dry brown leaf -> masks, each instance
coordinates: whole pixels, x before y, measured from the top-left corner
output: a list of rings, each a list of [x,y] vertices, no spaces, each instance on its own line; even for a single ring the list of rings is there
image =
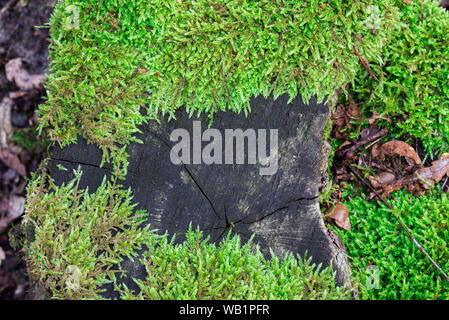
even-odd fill
[[[422,162],[419,156],[413,148],[408,144],[402,141],[394,140],[385,143],[378,149],[375,152],[373,149],[373,153],[378,152],[378,158],[383,161],[387,155],[389,157],[396,155],[402,156],[410,159],[414,161],[418,165],[422,165]]]
[[[0,151],[0,160],[8,167],[14,170],[20,175],[24,177],[26,176],[26,168],[21,162],[18,156],[13,153],[9,150],[5,149]]]
[[[23,68],[22,63],[22,58],[17,58],[11,60],[5,64],[5,71],[8,81],[13,82],[22,90],[30,90],[35,88],[37,89],[42,86],[42,82],[45,78],[45,74],[39,74],[31,75],[28,71]]]
[[[368,177],[374,188],[383,188],[384,197],[392,192],[404,189],[411,193],[418,195],[424,194],[425,189],[431,189],[435,184],[440,182],[445,175],[449,175],[449,154],[446,153],[442,155],[440,159],[433,162],[430,167],[424,167],[417,170],[412,174],[394,180],[390,182],[380,183],[379,182],[377,177]]]
[[[349,218],[349,212],[346,206],[345,205],[340,203],[335,206],[332,212],[328,217],[334,220],[336,225],[346,230],[350,230],[351,226]]]
[[[7,96],[5,96],[0,103],[0,149],[8,148],[8,142],[12,137],[11,114],[11,108],[13,104],[12,99]]]
[[[347,107],[342,104],[337,104],[331,115],[333,123],[333,137],[339,140],[346,140],[349,134],[348,132],[342,132],[342,129],[347,128],[351,128],[352,126],[351,121],[360,119],[361,115],[361,109],[355,104],[353,100],[349,96],[349,104]]]
[[[428,189],[426,186],[430,187],[437,183],[441,181],[443,177],[449,173],[449,154],[444,153],[439,160],[432,162],[432,166],[419,169],[415,172],[415,176],[421,181],[424,182],[424,186]]]
[[[374,158],[378,158],[380,154],[381,146],[381,144],[379,143],[375,143],[372,148],[371,151],[371,156]]]
[[[346,123],[346,119],[347,115],[345,106],[342,104],[338,104],[332,114],[332,118],[334,125],[338,126],[342,126]]]
[[[396,179],[395,175],[389,172],[382,172],[377,176],[368,176],[368,179],[374,188],[379,188],[389,184],[393,183]]]
[[[28,93],[25,91],[14,91],[16,92],[12,92],[9,94],[10,98],[15,99],[22,97]]]
[[[347,112],[350,118],[355,119],[360,119],[362,115],[362,112],[360,107],[355,103],[353,99],[349,97],[349,103]]]
[[[2,261],[6,259],[6,255],[3,249],[2,248],[1,246],[0,249],[0,267],[2,263]]]
[[[9,199],[7,201],[7,212],[6,216],[0,219],[0,234],[4,232],[12,221],[18,218],[23,214],[24,210],[25,198],[20,196],[12,195],[11,195]]]

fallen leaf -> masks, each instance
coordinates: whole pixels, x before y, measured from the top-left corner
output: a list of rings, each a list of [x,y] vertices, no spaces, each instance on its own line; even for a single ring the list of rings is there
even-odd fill
[[[5,149],[0,151],[0,160],[8,167],[14,170],[20,175],[24,177],[27,175],[26,172],[26,167],[21,162],[18,156],[13,153],[9,150]]]
[[[362,114],[361,108],[357,105],[351,97],[348,97],[349,103],[347,112],[350,118],[352,119],[356,119],[356,120],[361,118]]]
[[[415,173],[415,175],[420,181],[423,180],[430,184],[432,186],[437,183],[441,181],[443,177],[449,173],[449,154],[444,153],[439,160],[432,162],[432,166],[419,169]]]
[[[11,195],[9,199],[7,201],[7,211],[6,216],[0,219],[0,234],[4,232],[12,221],[18,218],[23,214],[24,210],[25,198],[20,196],[12,195]]]
[[[368,176],[368,179],[374,188],[379,188],[385,186],[385,185],[393,183],[396,179],[395,175],[389,172],[382,172],[377,176]]]
[[[15,99],[19,98],[27,94],[27,92],[23,91],[14,91],[16,92],[12,92],[9,94],[10,98]]]
[[[351,226],[349,218],[349,212],[346,206],[345,205],[340,203],[335,206],[332,212],[328,217],[334,220],[336,225],[346,230],[350,230]]]
[[[2,248],[1,246],[0,249],[0,267],[2,263],[2,261],[6,259],[6,255],[3,249]]]
[[[0,149],[8,148],[8,142],[12,137],[11,114],[11,108],[13,104],[12,99],[7,96],[5,96],[0,103]]]
[[[383,161],[385,158],[385,156],[391,157],[397,155],[405,157],[410,159],[414,161],[414,163],[418,165],[422,165],[422,162],[419,156],[414,149],[414,148],[405,142],[396,140],[395,140],[384,143],[379,149],[372,151],[378,153],[377,157]]]
[[[339,126],[343,126],[346,122],[347,115],[345,106],[342,104],[338,104],[332,114],[332,116],[333,124]]]
[[[375,143],[372,148],[371,151],[371,156],[374,158],[378,158],[380,154],[381,146],[379,143]]]
[[[418,195],[422,195],[426,189],[429,189],[442,180],[445,175],[449,175],[449,154],[445,153],[441,157],[440,159],[433,162],[431,166],[418,169],[412,174],[384,183],[380,183],[377,177],[368,177],[374,188],[382,188],[383,190],[384,196],[388,196],[391,192],[405,189],[409,192]]]
[[[23,61],[20,57],[12,60],[5,64],[5,71],[8,81],[13,82],[22,90],[30,90],[35,88],[37,89],[42,86],[42,82],[45,78],[45,74],[39,74],[31,75],[28,71],[23,68]]]

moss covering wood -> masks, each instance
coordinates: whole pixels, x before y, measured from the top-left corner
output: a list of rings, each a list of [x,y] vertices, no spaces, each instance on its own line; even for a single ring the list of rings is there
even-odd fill
[[[331,267],[324,269],[312,265],[309,260],[288,255],[282,259],[266,260],[260,251],[249,242],[242,246],[238,236],[228,237],[218,246],[208,243],[208,239],[202,239],[202,232],[190,230],[187,235],[187,241],[177,246],[165,236],[159,236],[147,227],[140,226],[148,213],[134,210],[130,190],[123,190],[117,179],[105,180],[94,193],[78,188],[81,174],[78,170],[75,179],[66,185],[56,186],[46,174],[35,175],[28,188],[28,198],[26,209],[25,226],[33,228],[32,236],[25,240],[24,254],[31,280],[40,287],[40,298],[55,299],[102,299],[106,284],[111,284],[123,299],[346,299],[351,297],[349,291],[335,285],[334,273]],[[120,278],[126,275],[119,265],[126,259],[132,259],[134,264],[141,263],[145,265],[147,276],[143,279],[135,279],[139,291],[129,289]],[[136,258],[139,249],[146,250],[143,259]],[[116,169],[115,178],[124,174],[123,169]]]
[[[106,182],[106,177],[95,193],[90,194],[87,190],[80,190],[78,186],[80,181],[81,171],[76,172],[76,178],[68,184],[60,187],[55,186],[44,170],[43,175],[35,175],[28,187],[28,193],[24,224],[33,230],[31,238],[25,240],[24,252],[28,271],[32,281],[42,287],[45,296],[58,299],[99,299],[100,286],[112,281],[120,270],[117,265],[126,257],[132,258],[145,242],[149,234],[148,228],[138,227],[146,217],[146,212],[133,211],[135,204],[131,203],[131,190],[123,190],[117,183],[117,177],[122,174],[117,171],[114,179]]]
[[[223,299],[262,300],[268,299],[275,300],[351,299],[350,291],[342,287],[336,287],[332,268],[317,268],[308,260],[288,254],[281,259],[277,258],[272,252],[272,260],[266,260],[258,248],[252,248],[251,241],[242,246],[238,235],[232,238],[228,235],[218,246],[208,243],[208,239],[203,239],[200,231],[189,231],[186,236],[187,240],[183,244],[176,246],[165,238],[151,244],[150,250],[146,251],[143,261],[148,275],[145,279],[136,281],[140,291],[138,294],[126,288],[122,292],[122,299],[208,299],[219,300]]]
[[[117,149],[115,143],[126,144],[133,140],[139,124],[166,114],[173,116],[174,111],[183,106],[189,114],[205,112],[212,118],[216,110],[231,110],[235,112],[249,112],[249,100],[251,96],[288,93],[292,99],[299,94],[306,102],[315,94],[321,101],[352,81],[361,68],[358,57],[352,52],[354,47],[370,61],[382,62],[381,50],[397,24],[397,10],[390,0],[356,1],[268,1],[227,0],[218,2],[207,0],[188,1],[142,0],[123,1],[119,0],[85,1],[64,0],[59,2],[51,19],[50,74],[47,80],[48,101],[40,107],[41,130],[46,129],[52,140],[64,144],[73,143],[79,134],[100,145],[105,152]],[[371,23],[373,19],[380,26],[377,34],[372,34]],[[378,10],[375,15],[369,9],[374,4]],[[144,108],[147,115],[140,114]]]

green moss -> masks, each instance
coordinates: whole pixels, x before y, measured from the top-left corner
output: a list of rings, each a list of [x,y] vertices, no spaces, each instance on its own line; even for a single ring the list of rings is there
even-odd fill
[[[449,284],[427,258],[419,250],[398,223],[386,206],[382,203],[378,204],[366,201],[363,197],[357,196],[352,200],[345,203],[350,211],[351,231],[336,230],[344,241],[354,274],[354,283],[359,291],[361,299],[442,299],[447,300],[449,296]],[[395,208],[394,212],[409,229],[434,260],[438,262],[445,272],[449,272],[449,230],[448,225],[449,199],[447,194],[439,194],[435,191],[428,195],[416,198],[403,191],[394,193],[389,203]],[[379,271],[379,277],[380,281],[378,289],[368,286],[376,276],[368,266],[375,266]]]
[[[368,73],[364,70],[357,75],[350,93],[356,102],[370,100],[361,106],[367,118],[373,110],[392,119],[392,124],[382,123],[390,128],[391,137],[406,140],[411,137],[421,140],[427,152],[433,154],[448,150],[449,129],[448,124],[449,88],[447,84],[449,77],[449,68],[447,64],[449,57],[448,12],[438,6],[438,1],[421,1],[413,1],[410,5],[398,0],[396,4],[400,9],[401,23],[389,42],[384,46],[382,53],[383,61],[380,65],[370,60],[370,65],[380,81],[372,81]],[[354,197],[356,186],[348,185],[342,192],[342,197],[349,199],[345,204],[349,207],[352,231],[336,230],[345,242],[354,272],[354,281],[362,299],[449,299],[449,285],[427,258],[422,254],[403,230],[385,205],[367,201],[362,197]],[[445,271],[449,270],[449,252],[446,247],[449,242],[449,230],[447,226],[449,207],[447,194],[439,194],[435,190],[428,195],[416,198],[403,192],[395,192],[390,203],[395,208],[395,212],[412,231],[416,238]],[[374,278],[369,266],[376,266],[380,273],[380,285],[378,289],[371,289],[366,285]],[[351,134],[349,139],[357,137],[360,133],[357,127]],[[338,142],[333,141],[334,151]]]
[[[439,1],[424,0],[422,9],[420,1],[413,1],[410,5],[398,0],[397,5],[401,10],[401,22],[400,26],[383,48],[381,64],[371,61],[371,66],[380,81],[372,82],[366,71],[357,74],[353,89],[355,101],[364,101],[370,98],[369,103],[363,105],[364,110],[369,116],[370,111],[374,110],[393,119],[391,130],[393,137],[410,136],[421,139],[427,152],[434,153],[438,151],[447,152],[449,148],[449,88],[448,84],[449,76],[449,38],[449,13],[439,6]]]
[[[28,188],[28,198],[24,220],[25,225],[33,230],[25,241],[24,251],[28,272],[33,283],[39,287],[44,298],[57,299],[101,299],[102,286],[111,282],[123,299],[335,299],[350,298],[350,293],[344,289],[336,287],[332,268],[317,268],[307,260],[289,255],[281,259],[265,260],[258,248],[254,248],[250,242],[242,246],[238,237],[228,237],[218,246],[202,239],[202,232],[189,230],[186,242],[177,246],[167,240],[167,236],[157,236],[148,225],[144,228],[140,227],[148,214],[134,210],[130,190],[122,190],[116,179],[109,181],[105,179],[93,194],[79,188],[81,172],[77,170],[75,179],[66,185],[56,186],[44,171],[40,176],[35,175]],[[135,280],[141,292],[133,292],[119,279],[127,273],[119,266],[126,256],[139,264],[136,251],[143,248],[145,253],[141,261],[146,267],[147,275],[143,280]],[[115,177],[123,175],[124,171],[116,169]]]
[[[132,258],[149,236],[148,228],[138,227],[146,217],[146,213],[132,210],[135,205],[131,203],[131,191],[121,189],[116,180],[110,181],[103,180],[101,185],[95,193],[89,194],[88,190],[80,190],[79,185],[81,171],[76,171],[76,178],[68,184],[60,187],[55,186],[45,172],[40,176],[35,175],[28,187],[28,194],[24,222],[27,228],[33,230],[25,241],[24,251],[28,273],[33,283],[38,284],[48,297],[58,299],[98,299],[101,285],[111,282],[117,273],[122,271],[116,266],[125,257]]]
[[[144,263],[148,276],[143,280],[137,280],[140,292],[137,296],[128,289],[124,290],[123,299],[130,299],[233,299],[346,299],[350,298],[349,292],[340,287],[336,287],[333,273],[331,268],[317,269],[307,260],[288,254],[281,260],[272,254],[274,258],[270,260],[265,260],[258,248],[252,248],[251,241],[242,246],[238,236],[226,238],[217,246],[202,238],[201,232],[190,230],[186,236],[187,240],[183,244],[175,246],[165,238],[151,243],[150,248],[145,254]]]
[[[211,119],[217,110],[248,111],[251,96],[288,93],[293,99],[299,93],[306,102],[315,94],[321,101],[354,79],[361,68],[357,57],[351,51],[355,45],[361,54],[372,61],[381,62],[381,49],[396,24],[397,10],[389,0],[365,1],[279,1],[265,0],[261,1],[229,0],[217,2],[208,0],[188,1],[142,0],[122,1],[118,0],[84,1],[60,0],[51,20],[50,74],[47,81],[48,101],[40,107],[41,129],[47,129],[52,140],[64,145],[76,141],[77,133],[102,146],[103,151],[117,150],[116,143],[125,144],[131,142],[138,125],[149,119],[155,119],[162,114],[174,115],[174,111],[183,106],[189,114],[207,113]],[[378,22],[381,26],[377,35],[372,34],[368,23],[374,16],[367,8],[370,4],[378,6]],[[141,115],[142,107],[148,113]]]

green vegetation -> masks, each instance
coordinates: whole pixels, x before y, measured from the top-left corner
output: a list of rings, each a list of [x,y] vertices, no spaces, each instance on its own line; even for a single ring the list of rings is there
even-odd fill
[[[356,75],[353,89],[353,98],[357,101],[371,100],[362,106],[367,115],[374,110],[381,114],[392,118],[394,123],[391,129],[393,137],[409,136],[421,139],[427,152],[432,154],[449,151],[449,88],[448,84],[449,76],[449,38],[449,13],[443,8],[439,7],[439,1],[423,1],[423,8],[420,1],[413,1],[410,5],[398,0],[397,5],[401,11],[401,22],[400,27],[383,47],[381,63],[370,61],[370,65],[380,81],[372,81],[368,73],[364,70]]]
[[[42,285],[45,298],[58,299],[101,299],[102,285],[112,283],[125,299],[337,299],[350,298],[350,293],[342,288],[336,288],[332,268],[318,269],[307,260],[289,255],[282,259],[265,260],[258,248],[254,248],[250,242],[241,246],[238,236],[228,237],[218,246],[202,239],[202,232],[190,230],[186,235],[187,241],[177,246],[167,240],[167,236],[158,236],[148,227],[140,227],[148,213],[135,211],[130,190],[122,190],[116,178],[111,181],[104,180],[94,194],[79,188],[81,172],[77,170],[76,178],[67,185],[56,187],[44,171],[40,176],[35,175],[29,186],[25,225],[33,230],[33,236],[26,240],[24,251],[29,273],[33,281]],[[136,259],[136,250],[147,248],[141,262],[146,266],[147,276],[144,280],[136,280],[141,292],[132,292],[119,280],[123,272],[119,265],[125,258]],[[126,170],[116,168],[115,177],[123,176]]]
[[[104,180],[95,193],[89,194],[88,190],[80,190],[79,185],[81,171],[76,172],[76,178],[68,184],[60,187],[55,186],[44,170],[42,176],[35,175],[28,187],[25,221],[28,230],[32,228],[32,238],[26,239],[24,250],[29,275],[32,281],[41,285],[50,298],[63,299],[99,299],[99,286],[115,279],[115,273],[120,272],[116,265],[125,257],[132,258],[148,237],[148,228],[139,228],[146,215],[142,212],[134,212],[130,190],[122,190],[116,179],[109,181]],[[124,173],[116,170],[116,177]]]
[[[363,195],[355,197],[345,203],[350,211],[351,231],[335,229],[344,241],[353,271],[355,288],[360,291],[360,299],[449,299],[449,284],[432,264],[419,250],[400,226],[392,214],[390,209],[382,203],[367,202]],[[431,257],[439,263],[443,270],[449,270],[449,230],[447,226],[449,221],[449,199],[447,193],[440,194],[435,190],[427,195],[417,198],[403,191],[393,193],[390,202],[394,209],[394,213],[399,216],[402,222],[406,224]],[[370,288],[365,284],[375,277],[375,273],[366,268],[371,265],[378,268],[380,281],[378,289]]]
[[[383,48],[381,65],[370,61],[370,66],[380,81],[373,81],[366,70],[361,71],[356,77],[350,91],[351,96],[356,102],[369,101],[361,105],[365,117],[371,117],[373,110],[392,119],[392,125],[385,121],[382,125],[389,126],[391,137],[406,141],[410,138],[419,139],[430,156],[449,151],[449,88],[448,84],[449,70],[447,63],[449,59],[449,36],[447,32],[449,24],[449,13],[438,5],[438,1],[418,1],[408,4],[398,0],[395,5],[400,9],[401,21],[400,26]],[[395,219],[388,208],[383,203],[367,202],[364,195],[353,197],[357,193],[353,185],[348,185],[342,195],[349,210],[352,227],[351,231],[337,230],[346,245],[353,270],[353,279],[361,299],[449,299],[449,286],[447,282],[426,257],[421,253]],[[431,256],[437,261],[444,271],[449,271],[449,252],[447,248],[449,241],[449,230],[447,226],[449,207],[447,194],[439,194],[435,189],[432,193],[416,198],[404,192],[393,193],[390,203],[397,214]],[[370,265],[376,266],[380,272],[380,289],[369,289],[366,285],[374,274],[368,269]],[[360,134],[360,127],[354,126],[349,139],[356,137]],[[342,142],[332,141],[333,150]]]
[[[301,95],[306,102],[314,95],[323,101],[351,82],[350,95],[358,102],[369,100],[362,108],[367,116],[374,110],[393,119],[391,130],[393,137],[408,136],[420,138],[428,152],[448,151],[449,124],[449,66],[448,13],[439,7],[437,1],[423,0],[407,4],[400,0],[347,1],[227,0],[220,1],[108,0],[60,0],[51,19],[51,66],[46,85],[49,99],[40,107],[40,129],[54,142],[64,145],[76,142],[78,134],[99,145],[106,158],[126,166],[126,156],[121,146],[137,139],[138,125],[165,115],[172,116],[182,106],[191,115],[206,113],[211,119],[218,110],[249,113],[249,99],[256,95]],[[348,298],[348,293],[335,287],[330,269],[315,272],[308,262],[291,256],[267,261],[249,244],[241,246],[237,238],[228,238],[217,247],[202,239],[201,233],[189,231],[186,242],[177,246],[140,225],[147,213],[134,211],[130,190],[122,190],[117,180],[127,171],[117,170],[112,181],[105,180],[95,194],[78,188],[79,175],[68,185],[57,187],[45,173],[35,176],[29,186],[25,222],[35,229],[24,250],[31,278],[43,285],[50,298],[99,298],[102,284],[112,283],[125,299],[211,298],[296,299]],[[337,230],[344,240],[353,266],[355,283],[362,299],[449,299],[449,287],[430,263],[412,243],[385,206],[356,198],[347,203],[351,215],[352,231]],[[398,191],[391,202],[395,210],[442,268],[449,271],[447,215],[449,202],[446,194],[432,193],[419,199]],[[121,283],[116,274],[122,275],[119,264],[126,257],[136,259],[136,249],[147,248],[143,259],[148,275],[145,279],[136,280],[141,292],[133,292]],[[370,290],[365,286],[369,264],[380,269],[380,288]],[[81,276],[79,290],[67,285],[73,266]],[[372,80],[354,52],[354,47],[367,62],[380,81]],[[329,199],[333,189],[329,188],[322,195],[323,202]],[[16,136],[24,143],[24,136]]]
[[[186,1],[144,0],[94,0],[82,1],[66,0],[58,2],[51,20],[51,35],[50,74],[47,80],[48,101],[40,107],[41,129],[47,129],[51,139],[63,145],[75,142],[78,133],[99,146],[106,152],[117,150],[116,143],[125,144],[135,139],[132,135],[138,131],[137,126],[146,120],[156,119],[160,114],[174,116],[174,111],[183,105],[189,114],[206,112],[211,118],[217,110],[248,111],[251,96],[288,93],[292,98],[299,94],[307,101],[316,94],[320,101],[334,94],[335,90],[352,81],[361,68],[358,57],[352,51],[354,47],[370,61],[382,63],[381,49],[397,24],[397,10],[389,0],[347,2],[342,0],[322,1],[262,1],[228,0],[215,3],[209,0]],[[366,24],[374,18],[381,26],[375,36]],[[367,8],[370,4],[377,5],[379,15],[374,16]],[[147,115],[140,114],[144,108]]]
[[[209,243],[207,238],[203,240],[201,232],[189,231],[186,236],[187,240],[183,244],[175,246],[165,237],[150,244],[150,249],[145,254],[144,262],[148,275],[144,281],[137,280],[141,292],[137,295],[138,299],[273,299],[350,299],[349,292],[340,287],[336,287],[332,268],[317,269],[307,260],[288,254],[281,260],[272,254],[273,258],[269,260],[265,260],[258,248],[253,248],[250,241],[242,247],[238,236],[228,237],[217,246]],[[124,299],[132,299],[137,298],[131,291],[125,290]]]

